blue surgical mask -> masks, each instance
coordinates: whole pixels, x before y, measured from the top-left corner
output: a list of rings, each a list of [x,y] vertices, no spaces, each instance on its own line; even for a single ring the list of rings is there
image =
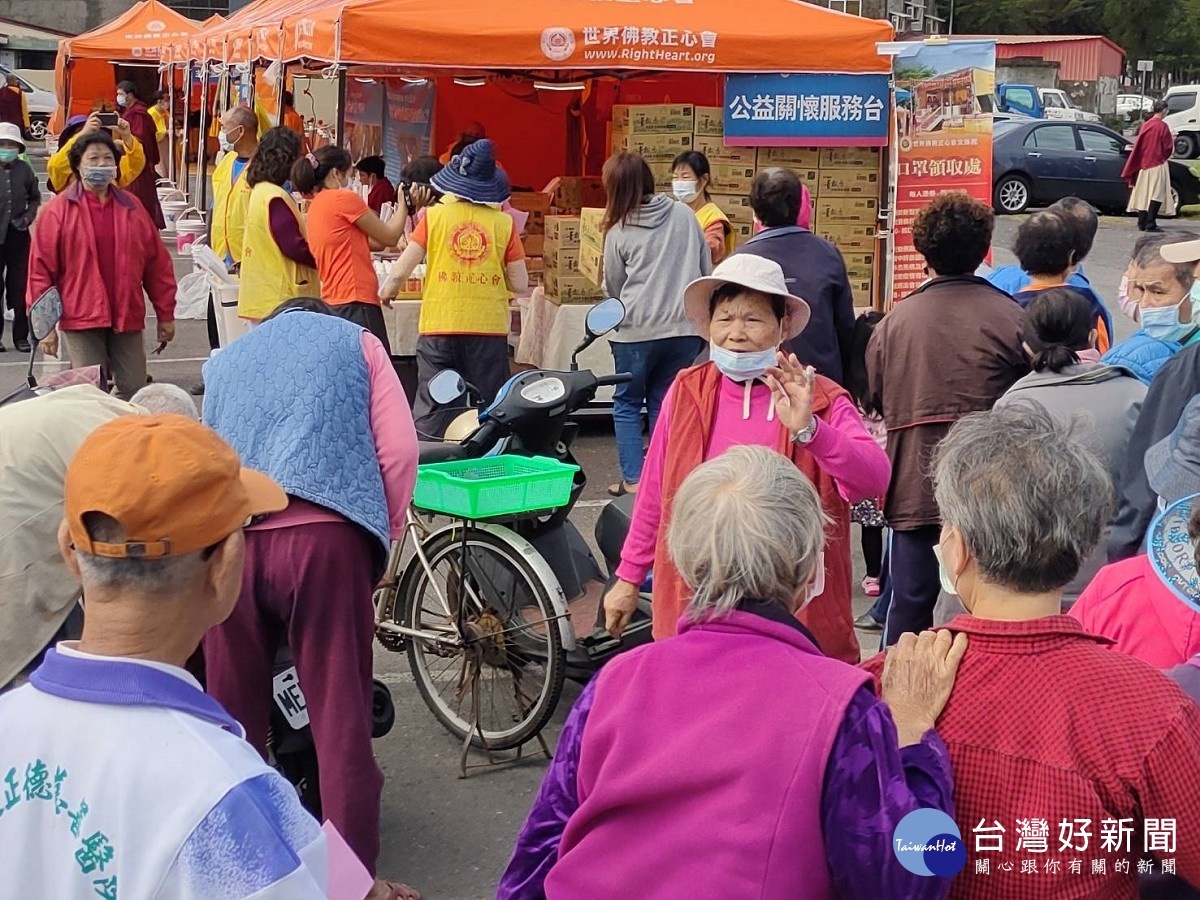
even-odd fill
[[[710,344],[710,359],[723,374],[736,382],[745,382],[764,377],[767,367],[777,365],[777,351],[774,346],[765,350],[740,352],[727,350],[715,344]]]
[[[116,166],[92,166],[81,169],[81,176],[84,182],[90,187],[97,189],[105,188],[116,180],[118,170]]]
[[[1194,281],[1190,290],[1188,299],[1192,310],[1192,320],[1193,324],[1200,324],[1200,276]]]
[[[0,148],[0,164],[10,164],[18,158],[19,152],[16,148]]]
[[[1179,321],[1180,308],[1186,300],[1181,300],[1179,303],[1170,307],[1152,308],[1144,306],[1140,309],[1143,329],[1148,336],[1163,341],[1180,341],[1193,327],[1190,323],[1184,324]]]
[[[128,100],[128,96],[123,93],[118,93],[116,99],[118,106],[123,107],[127,106]]]

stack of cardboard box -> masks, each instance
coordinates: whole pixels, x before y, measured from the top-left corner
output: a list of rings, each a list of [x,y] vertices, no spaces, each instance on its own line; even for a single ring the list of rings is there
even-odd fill
[[[735,228],[735,243],[740,246],[753,235],[753,215],[748,198],[756,172],[767,167],[791,168],[808,187],[814,205],[813,230],[836,245],[843,254],[857,305],[870,305],[876,266],[876,241],[881,183],[881,157],[879,148],[727,147],[724,143],[724,110],[720,107],[706,107],[683,104],[617,105],[613,107],[612,153],[633,152],[643,156],[655,174],[656,191],[670,193],[674,158],[690,148],[706,154],[711,168],[710,193]],[[599,262],[602,258],[602,237],[597,230],[590,264],[586,249],[581,249],[581,271],[598,276]],[[582,203],[583,213],[589,212],[587,202]]]
[[[555,304],[590,304],[600,299],[600,288],[592,283],[580,272],[581,250],[581,220],[579,216],[552,215],[547,217],[545,230],[544,285],[546,297]]]
[[[856,305],[870,306],[876,263],[876,239],[881,185],[880,152],[878,148],[841,148],[770,147],[757,150],[757,168],[779,167],[792,169],[811,192],[814,210],[813,231],[836,245],[844,257]]]
[[[654,173],[656,191],[671,193],[672,162],[681,153],[691,149],[699,150],[708,158],[711,170],[710,191],[714,200],[728,215],[735,230],[735,241],[739,246],[753,235],[752,219],[748,205],[740,201],[749,193],[755,173],[756,158],[754,149],[723,146],[724,110],[720,107],[709,107],[674,104],[657,105],[618,105],[614,108],[611,152],[634,152],[643,156]]]
[[[632,152],[641,155],[649,165],[655,177],[655,188],[661,192],[670,192],[673,160],[681,153],[692,148],[696,107],[690,104],[618,105],[613,106],[611,153]]]

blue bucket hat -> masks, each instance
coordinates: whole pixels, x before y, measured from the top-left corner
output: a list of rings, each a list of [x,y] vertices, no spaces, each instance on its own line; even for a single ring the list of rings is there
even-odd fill
[[[1173,432],[1146,451],[1144,465],[1150,487],[1169,504],[1183,498],[1200,492],[1200,396],[1196,396],[1187,404]]]
[[[1200,575],[1195,564],[1195,548],[1188,532],[1188,526],[1194,505],[1200,498],[1200,494],[1193,494],[1174,502],[1156,516],[1150,527],[1147,539],[1148,558],[1155,573],[1174,594],[1196,612],[1200,612]]]
[[[486,138],[470,143],[444,167],[430,179],[432,185],[438,190],[472,202],[483,204],[501,204],[509,199],[511,192],[509,180],[503,170],[496,164],[494,143]]]

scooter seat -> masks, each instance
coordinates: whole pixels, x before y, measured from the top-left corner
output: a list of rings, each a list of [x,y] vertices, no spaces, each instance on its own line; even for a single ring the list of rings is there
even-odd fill
[[[451,461],[465,458],[466,454],[463,445],[455,442],[432,442],[420,441],[419,446],[419,463],[424,464]]]

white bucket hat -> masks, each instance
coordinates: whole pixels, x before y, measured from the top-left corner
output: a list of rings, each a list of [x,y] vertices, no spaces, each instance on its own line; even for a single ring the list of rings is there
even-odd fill
[[[19,145],[23,153],[26,149],[26,145],[19,126],[11,123],[0,123],[0,141],[10,141]]]
[[[712,275],[695,280],[686,288],[684,299],[686,313],[704,339],[709,341],[711,319],[710,304],[712,296],[722,285],[733,284],[770,295],[780,296],[785,299],[788,324],[781,340],[785,342],[800,334],[809,321],[810,309],[806,301],[789,293],[782,268],[774,261],[748,253],[739,253],[729,257],[716,266]]]
[[[1195,263],[1200,261],[1200,239],[1190,241],[1180,241],[1163,245],[1159,249],[1159,253],[1163,260],[1169,263],[1176,264]]]

